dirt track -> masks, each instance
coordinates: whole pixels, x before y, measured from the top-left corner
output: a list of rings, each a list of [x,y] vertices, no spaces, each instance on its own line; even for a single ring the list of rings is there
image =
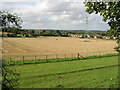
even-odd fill
[[[115,41],[109,40],[97,40],[99,39],[93,40],[92,39],[85,41],[84,39],[69,37],[42,37],[40,38],[4,38],[3,41],[3,47],[0,49],[3,51],[3,55],[34,55],[51,54],[68,54],[81,53],[85,53],[102,52],[108,52],[110,51],[111,52],[115,50],[113,48],[117,45]]]
[[[74,71],[61,73],[52,74],[48,74],[39,76],[25,77],[25,79],[28,78],[29,79],[33,78],[46,77],[58,75],[61,75],[73,73],[81,72],[94,70],[107,68],[115,67],[119,67],[120,65],[112,65],[114,66],[110,66],[100,67],[87,69]]]

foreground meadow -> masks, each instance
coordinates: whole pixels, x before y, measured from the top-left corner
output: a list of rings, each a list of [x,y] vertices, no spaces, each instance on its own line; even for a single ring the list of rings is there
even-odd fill
[[[97,87],[104,88],[113,87],[117,87],[118,73],[118,57],[116,56],[112,57],[110,57],[94,59],[81,60],[77,61],[78,60],[74,61],[56,62],[50,63],[36,64],[32,64],[17,66],[7,66],[13,69],[16,69],[17,72],[20,73],[20,82],[18,86],[20,88],[99,88]]]

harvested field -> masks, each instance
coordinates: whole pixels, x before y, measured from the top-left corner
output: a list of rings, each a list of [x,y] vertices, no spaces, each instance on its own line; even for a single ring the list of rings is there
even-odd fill
[[[2,48],[0,48],[3,52],[3,55],[38,55],[49,54],[47,55],[52,54],[70,54],[81,53],[85,53],[90,54],[94,52],[114,52],[114,50],[113,48],[117,45],[115,41],[111,40],[107,40],[91,39],[84,39],[69,37],[41,37],[39,38],[4,38],[3,40],[3,44]]]

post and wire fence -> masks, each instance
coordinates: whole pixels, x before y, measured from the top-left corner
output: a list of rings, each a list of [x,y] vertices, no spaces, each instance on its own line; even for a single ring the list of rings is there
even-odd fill
[[[102,55],[113,54],[118,53],[116,52],[110,51],[108,52],[104,51],[102,52],[98,52],[86,53],[88,52],[81,53],[67,54],[50,54],[36,55],[16,55],[6,56],[2,56],[2,60],[3,62],[6,61],[10,61],[8,62],[15,61],[24,61],[22,62],[29,61],[33,61],[34,59],[34,61],[38,60],[42,60],[57,59],[65,59],[72,58],[70,59],[78,58],[78,59],[82,57],[82,58],[90,56]]]

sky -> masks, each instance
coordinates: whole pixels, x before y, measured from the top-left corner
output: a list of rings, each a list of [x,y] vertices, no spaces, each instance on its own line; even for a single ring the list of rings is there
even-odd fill
[[[22,23],[22,28],[29,29],[51,29],[68,30],[100,30],[105,31],[110,28],[109,27],[106,22],[104,22],[102,21],[102,17],[98,14],[89,14],[85,11],[86,9],[85,5],[83,4],[84,0],[19,0],[2,0],[2,2],[0,4],[2,10],[9,12],[13,14],[15,13],[16,15],[20,16],[23,22]],[[86,24],[86,17],[88,17],[88,24]]]

